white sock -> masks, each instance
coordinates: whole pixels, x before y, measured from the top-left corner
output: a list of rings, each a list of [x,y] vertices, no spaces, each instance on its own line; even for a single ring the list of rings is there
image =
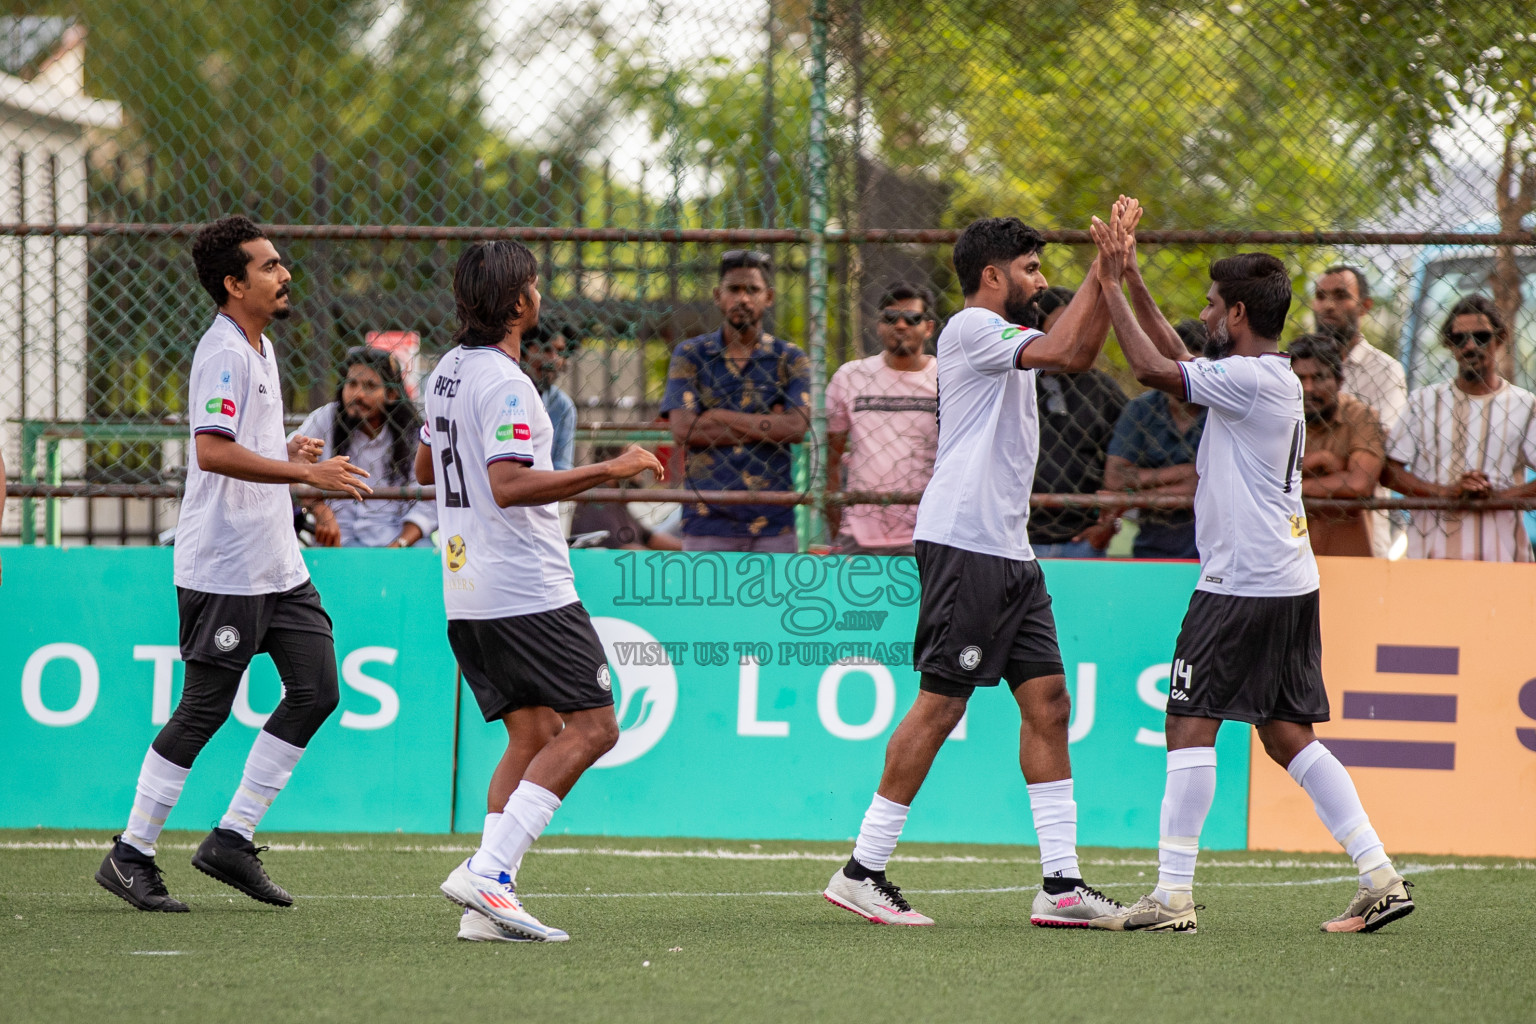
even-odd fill
[[[471,871],[496,878],[503,872],[513,877],[524,855],[548,824],[561,802],[553,793],[527,780],[523,780],[509,798],[500,819],[493,824],[487,815],[487,829],[480,846],[469,862]]]
[[[1197,857],[1199,836],[1213,802],[1216,784],[1216,751],[1214,747],[1193,747],[1168,751],[1165,790],[1160,815],[1159,867],[1158,882],[1153,895],[1167,906],[1180,910],[1192,902],[1192,884]]]
[[[247,759],[241,781],[218,827],[238,832],[248,840],[252,840],[256,829],[275,798],[288,782],[294,769],[305,749],[288,743],[261,729]]]
[[[1073,779],[1069,779],[1027,785],[1035,829],[1038,837],[1043,874],[1074,878],[1081,877],[1075,846],[1077,818],[1077,810],[1073,794]]]
[[[146,754],[137,783],[136,794],[128,823],[121,835],[122,841],[150,857],[155,856],[155,844],[169,814],[179,798],[190,769],[178,766],[161,756],[151,747]]]
[[[853,851],[853,858],[865,868],[871,871],[884,871],[897,844],[910,809],[909,805],[902,805],[887,799],[876,793],[862,821],[860,832]]]
[[[1371,825],[1352,780],[1344,766],[1319,742],[1315,740],[1293,758],[1286,770],[1312,799],[1318,817],[1355,863],[1362,885],[1381,887],[1396,874],[1384,850],[1384,845]]]

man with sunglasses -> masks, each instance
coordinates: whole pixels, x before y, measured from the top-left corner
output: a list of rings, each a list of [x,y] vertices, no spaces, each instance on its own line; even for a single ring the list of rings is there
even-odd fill
[[[1508,326],[1494,302],[1480,294],[1459,299],[1442,326],[1441,337],[1456,360],[1456,378],[1415,391],[1389,440],[1384,483],[1407,496],[1516,498],[1536,495],[1536,483],[1525,483],[1528,468],[1536,467],[1536,396],[1501,378],[1498,362],[1510,336]],[[1408,557],[1530,562],[1534,555],[1518,512],[1414,512],[1408,532]]]
[[[714,298],[724,321],[717,330],[681,342],[673,352],[661,409],[685,458],[684,485],[693,491],[788,491],[794,489],[790,447],[803,439],[809,425],[810,364],[802,350],[764,331],[761,324],[774,299],[772,260],[768,254],[752,250],[730,250],[722,256]],[[792,553],[797,550],[793,505],[715,505],[698,500],[683,506],[682,533],[684,551],[743,551]]]
[[[931,478],[937,444],[937,361],[926,349],[935,332],[931,292],[919,286],[903,283],[890,287],[881,298],[877,332],[883,352],[843,364],[832,377],[826,392],[828,435],[828,479],[834,487],[873,492],[922,492]],[[834,539],[834,554],[915,555],[916,505],[864,505],[829,510],[829,533]],[[847,479],[841,477],[846,463]]]

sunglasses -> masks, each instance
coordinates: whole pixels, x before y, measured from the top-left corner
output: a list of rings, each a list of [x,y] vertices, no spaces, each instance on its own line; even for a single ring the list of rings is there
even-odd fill
[[[1448,334],[1449,344],[1454,348],[1463,348],[1468,341],[1475,342],[1476,346],[1483,347],[1491,343],[1495,336],[1494,331],[1484,330],[1479,330],[1470,332],[1452,332]]]
[[[722,255],[720,266],[722,271],[744,267],[767,268],[771,266],[771,257],[766,253],[755,250],[736,249],[727,251]]]
[[[931,318],[928,313],[922,312],[917,312],[889,309],[881,311],[881,322],[888,325],[894,325],[898,323],[903,323],[910,327],[915,326]]]

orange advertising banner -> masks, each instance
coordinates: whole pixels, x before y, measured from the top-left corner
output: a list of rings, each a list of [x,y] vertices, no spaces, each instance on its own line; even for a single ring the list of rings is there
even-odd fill
[[[1348,768],[1375,827],[1392,855],[1409,853],[1536,857],[1536,568],[1525,564],[1340,558],[1320,558],[1323,666],[1333,720],[1317,726],[1318,736]],[[1263,751],[1255,733],[1252,751],[1249,848],[1332,852],[1339,847],[1315,816],[1309,797]]]

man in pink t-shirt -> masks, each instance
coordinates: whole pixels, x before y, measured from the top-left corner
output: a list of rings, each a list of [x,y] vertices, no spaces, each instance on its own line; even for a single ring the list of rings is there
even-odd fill
[[[937,443],[937,360],[924,350],[936,331],[931,293],[917,285],[899,284],[888,290],[882,299],[877,331],[884,350],[879,354],[842,365],[827,387],[826,402],[829,448],[828,481],[851,491],[892,492],[923,492],[932,474]],[[834,539],[834,554],[913,555],[917,505],[864,505],[829,510],[829,533]]]

